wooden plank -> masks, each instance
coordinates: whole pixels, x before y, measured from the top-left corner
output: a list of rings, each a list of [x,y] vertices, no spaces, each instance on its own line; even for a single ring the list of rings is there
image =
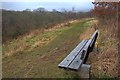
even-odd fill
[[[85,52],[83,60],[84,61],[89,49],[89,47],[91,43],[91,39],[89,40],[88,41],[84,48],[83,49]]]
[[[92,40],[94,38],[97,33],[98,35],[98,30],[96,30],[91,37]]]
[[[83,50],[87,51],[89,46],[90,46],[91,42],[91,40],[90,38],[84,47]]]
[[[74,60],[68,67],[69,69],[78,70],[83,61],[79,58],[82,56],[78,55]]]
[[[87,40],[84,40],[79,44],[78,45],[66,58],[57,66],[63,68],[67,68],[69,64],[73,61],[78,54],[87,42]]]
[[[66,67],[67,69],[68,66],[74,58],[78,53],[80,49],[81,49],[83,45],[85,45],[86,40],[83,40],[71,53],[57,66],[62,67]]]
[[[83,63],[84,60],[86,56],[88,49],[89,45],[90,47],[91,40],[88,40],[88,41],[82,49],[77,56],[77,58],[76,56],[73,62],[71,62],[71,63],[68,67],[69,69],[78,70]],[[82,59],[80,58],[83,57]]]
[[[96,30],[90,39],[93,41],[91,42],[90,47],[91,47],[96,39],[95,40],[96,36],[97,34],[98,36],[98,30]]]

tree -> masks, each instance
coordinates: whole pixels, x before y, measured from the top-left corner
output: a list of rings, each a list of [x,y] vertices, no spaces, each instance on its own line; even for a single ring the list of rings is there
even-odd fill
[[[75,7],[72,7],[72,12],[75,12]]]
[[[120,7],[120,3],[118,2],[100,2],[96,1],[91,3],[95,4],[94,5],[94,7],[93,11],[96,15],[98,17],[104,21],[106,20],[104,19],[109,19],[113,17],[114,15],[114,17],[117,16],[118,10],[119,5]]]
[[[55,9],[52,9],[52,12],[59,12]]]
[[[41,8],[43,7],[32,10],[35,12],[45,12],[46,11],[45,8]]]
[[[31,12],[31,9],[30,9],[26,8],[28,9],[23,10],[23,12]]]

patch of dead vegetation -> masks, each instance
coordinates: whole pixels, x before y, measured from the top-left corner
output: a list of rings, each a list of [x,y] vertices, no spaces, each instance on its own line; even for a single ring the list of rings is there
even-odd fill
[[[62,23],[58,24],[54,26],[51,26],[46,29],[43,30],[45,31],[50,31],[55,30],[66,27],[70,27],[71,24],[81,22],[84,20],[87,20],[94,19],[95,18],[85,18],[87,19],[83,18],[85,19],[82,19],[78,20],[80,19],[76,20],[72,20]],[[96,20],[93,20],[93,23],[92,20],[91,21],[90,23],[92,24],[95,23]]]
[[[39,30],[36,30],[36,32],[31,33],[28,35],[21,37],[20,37],[15,40],[14,40],[11,42],[7,44],[6,44],[2,46],[8,49],[5,51],[4,50],[3,57],[3,58],[9,56],[13,56],[11,55],[22,53],[24,51],[31,51],[36,48],[39,47],[44,46],[42,45],[47,45],[48,43],[54,39],[55,38],[48,36],[50,37],[43,37],[41,40],[39,36],[40,34]]]
[[[88,23],[90,27],[85,30],[85,31],[80,37],[81,40],[86,39],[90,39],[90,35],[91,37],[95,30],[94,26],[95,28],[95,25],[99,22],[96,20],[92,20],[88,22]]]
[[[96,58],[97,56],[96,61],[93,62],[92,60],[91,66],[92,64],[92,69],[91,70],[93,71],[91,71],[94,76],[99,77],[100,75],[98,74],[106,74],[110,76],[117,77],[118,75],[118,57],[117,59],[118,53],[117,54],[116,49],[112,48],[108,48],[108,49],[101,53],[97,54]],[[95,52],[94,54],[96,54]]]
[[[71,21],[70,21],[58,24],[54,26],[51,26],[50,28],[43,30],[46,31],[50,31],[55,30],[66,27],[71,27],[69,26],[73,23],[77,23],[83,20],[73,20]]]
[[[99,25],[101,26],[98,26],[99,32],[99,36],[97,40],[98,43],[99,53],[98,55],[97,53],[93,51],[91,55],[91,52],[89,57],[91,65],[92,66],[91,71],[92,76],[97,77],[104,77],[101,75],[105,75],[113,77],[118,77],[118,66],[119,68],[118,63],[118,39],[116,37],[117,30],[115,29],[113,29],[113,27],[116,28],[118,28],[113,25],[112,24],[110,28],[108,25],[103,26]]]
[[[22,40],[20,43],[13,43],[18,46],[15,48],[14,47],[16,46],[12,45],[11,46],[13,47],[7,47],[10,49],[4,52],[6,53],[3,54],[6,54],[2,57],[11,56],[15,54],[23,53],[23,51],[31,51],[36,48],[38,47],[42,47],[42,46],[46,45],[54,39],[55,38],[50,39],[50,37],[43,38],[41,39],[42,40],[38,39],[31,43],[33,44],[30,44],[30,42],[26,42],[26,40],[29,40],[30,36],[29,38],[23,39]],[[5,47],[5,46],[4,45],[4,47]]]
[[[92,26],[97,27],[99,22],[98,20],[94,19],[88,22],[89,26]]]
[[[47,29],[37,29],[25,34],[23,35],[25,36],[20,36],[16,39],[15,39],[10,42],[5,43],[7,44],[3,44],[3,48],[4,47],[9,49],[3,52],[3,58],[9,56],[13,56],[11,55],[22,53],[24,51],[31,51],[36,48],[38,47],[42,47],[42,46],[46,45],[54,39],[54,37],[49,37],[51,36],[47,37],[42,37],[42,39],[39,39],[39,38],[34,41],[32,41],[30,42],[31,39],[35,37],[38,37],[41,33],[45,32],[44,33],[49,31],[53,31],[61,28],[68,27],[73,23],[76,23],[81,21],[83,20],[73,20],[71,21],[70,21],[56,25],[51,27]],[[30,44],[31,43],[33,44]]]
[[[90,35],[91,37],[94,32],[95,31],[93,27],[90,27],[86,29],[86,30],[80,37],[81,40],[86,39],[90,39]]]

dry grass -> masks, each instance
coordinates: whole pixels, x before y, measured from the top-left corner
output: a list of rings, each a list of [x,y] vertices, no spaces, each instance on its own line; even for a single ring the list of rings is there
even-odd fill
[[[90,64],[91,64],[91,72],[92,78],[101,78],[106,76],[107,77],[118,77],[118,41],[119,43],[117,36],[118,31],[117,22],[113,24],[112,22],[114,21],[109,21],[111,22],[107,25],[99,25],[100,22],[97,20],[91,20],[93,21],[89,21],[89,26],[92,26],[88,28],[87,28],[85,32],[80,36],[80,39],[89,39],[92,34],[94,33],[96,27],[97,29],[98,27],[99,33],[97,41],[98,45],[99,49],[98,47],[99,52],[97,52],[96,47],[89,55],[89,57],[87,63]]]
[[[118,68],[117,70],[118,64],[118,57],[117,59],[118,52],[117,54],[116,49],[112,48],[108,48],[108,49],[101,53],[100,53],[97,55],[96,55],[95,59],[97,56],[96,62],[95,60],[92,64],[92,74],[97,77],[100,77],[100,74],[106,74],[113,77],[117,77],[118,75]],[[93,53],[91,54],[95,54],[97,53]]]
[[[41,46],[42,47],[44,45],[46,45],[50,42],[55,38],[55,36],[53,37],[49,37],[52,35],[47,35],[47,36],[43,38],[41,37],[45,35],[43,34],[38,33],[40,34],[39,36],[37,32],[37,36],[36,33],[31,34],[30,32],[30,34],[24,37],[19,37],[16,41],[14,40],[11,42],[4,45],[3,44],[3,48],[4,48],[8,49],[4,51],[3,56],[3,57],[10,56],[14,55],[14,54],[23,52],[24,51],[29,51],[33,50],[33,49]]]
[[[116,37],[117,35],[117,25],[116,27],[113,23],[113,26],[111,22],[111,25],[109,22],[109,25],[101,25],[103,26],[99,25],[98,27],[99,31],[99,36],[97,40],[99,49],[99,52],[94,51],[91,53],[90,54],[89,59],[92,67],[91,72],[93,77],[105,77],[101,75],[107,75],[109,77],[118,77],[118,38]]]
[[[86,30],[80,37],[80,39],[83,39],[81,40],[85,39],[89,39],[91,37],[95,30],[94,27],[98,22],[98,20],[92,20],[88,22],[86,23],[88,23],[90,27],[86,29]]]
[[[50,42],[56,37],[54,35],[52,38],[50,34],[50,36],[48,35],[45,37],[42,36],[42,33],[51,32],[49,31],[54,31],[58,30],[62,28],[68,27],[71,25],[69,24],[80,22],[79,20],[72,20],[74,21],[69,21],[65,23],[62,23],[52,27],[53,28],[45,29],[39,29],[32,31],[28,33],[23,36],[19,36],[18,38],[13,40],[14,41],[8,42],[6,43],[8,44],[3,44],[3,48],[9,48],[7,50],[3,51],[3,57],[10,56],[12,56],[14,54],[19,53],[26,50],[31,51],[36,48],[41,46],[42,47],[44,45],[46,45]],[[34,39],[34,37],[39,37],[35,40],[33,40],[35,41],[31,43],[33,44],[31,44],[26,41]]]

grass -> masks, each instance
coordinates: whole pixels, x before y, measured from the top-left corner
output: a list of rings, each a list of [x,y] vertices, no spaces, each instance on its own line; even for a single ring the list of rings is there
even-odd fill
[[[77,72],[72,71],[68,71],[61,69],[59,69],[57,65],[64,59],[76,45],[81,41],[80,36],[88,27],[88,23],[91,19],[88,20],[84,20],[81,22],[73,23],[68,27],[63,27],[58,29],[45,32],[43,32],[41,33],[26,39],[20,39],[14,40],[9,43],[3,45],[3,56],[11,50],[15,51],[14,50],[20,47],[21,44],[27,45],[27,48],[21,50],[15,53],[10,56],[5,56],[3,59],[2,67],[3,73],[3,78],[23,78],[27,77],[32,78],[32,77],[37,78],[71,78],[75,79],[75,78],[79,77],[77,73]],[[40,43],[36,46],[34,47],[31,47],[36,44],[36,42]]]
[[[99,73],[96,78],[99,80],[118,80],[118,78],[116,78],[110,75],[103,73]],[[94,80],[94,79],[93,78],[93,80]]]
[[[108,31],[110,30],[115,26],[109,25],[111,24],[107,25],[100,25],[99,23],[98,30],[99,28],[99,33],[97,41],[98,43],[98,51],[100,52],[95,51],[97,50],[95,48],[89,56],[88,61],[90,61],[91,65],[91,71],[93,78],[111,78],[115,79],[113,78],[118,77],[118,69],[119,71],[118,66],[118,42],[119,42],[117,38],[112,36],[113,32],[115,32],[114,28],[112,33],[112,31]]]

